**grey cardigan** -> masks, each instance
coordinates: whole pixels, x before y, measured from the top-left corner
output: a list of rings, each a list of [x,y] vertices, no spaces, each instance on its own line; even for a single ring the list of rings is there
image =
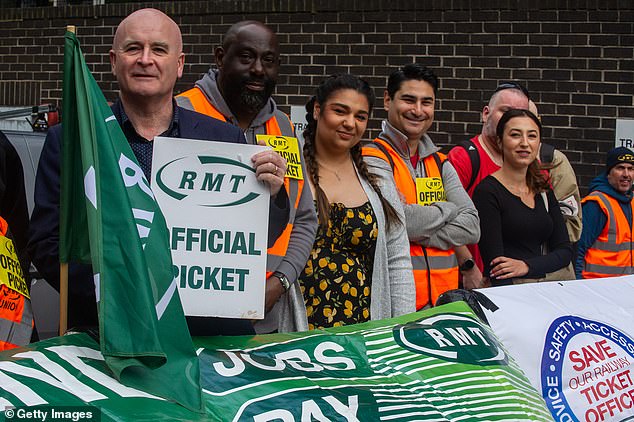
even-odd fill
[[[382,206],[379,197],[367,181],[358,175],[362,186],[376,215],[378,230],[372,273],[370,316],[372,320],[376,320],[394,317],[415,312],[415,291],[412,266],[409,254],[409,243],[404,223],[404,212],[393,179],[389,178],[379,178],[379,189],[388,202],[393,204],[401,222],[396,222],[391,225],[390,230],[386,230],[386,222]],[[288,292],[280,298],[281,311],[279,323],[279,332],[304,331],[308,330],[308,324],[304,299],[300,288],[299,283],[293,283]]]

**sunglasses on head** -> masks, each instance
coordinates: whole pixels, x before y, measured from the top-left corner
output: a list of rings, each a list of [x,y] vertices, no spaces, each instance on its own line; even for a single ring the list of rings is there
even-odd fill
[[[528,91],[525,87],[520,84],[516,82],[504,82],[504,83],[499,84],[494,93],[500,92],[500,91],[508,89],[516,89],[521,91],[526,97],[530,99],[530,96]]]

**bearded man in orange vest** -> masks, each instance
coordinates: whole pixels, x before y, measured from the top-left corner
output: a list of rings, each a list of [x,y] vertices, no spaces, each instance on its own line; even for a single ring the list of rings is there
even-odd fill
[[[258,21],[243,21],[232,25],[224,35],[222,45],[215,49],[215,58],[217,69],[212,69],[195,83],[195,87],[175,97],[179,105],[227,122],[239,127],[244,131],[248,144],[262,143],[262,135],[271,135],[295,137],[294,128],[287,115],[280,111],[271,96],[276,85],[281,60],[276,35],[269,27]],[[280,315],[279,307],[275,306],[280,298],[291,297],[283,294],[292,288],[300,291],[296,281],[304,267],[313,244],[317,226],[317,218],[310,189],[304,187],[305,164],[302,151],[304,147],[297,141],[283,139],[284,143],[296,143],[290,148],[296,152],[286,157],[288,165],[284,183],[290,204],[289,221],[285,230],[273,247],[268,249],[265,303],[266,318],[255,325],[257,333],[266,333],[276,331],[281,318],[292,318],[292,315]]]
[[[581,237],[578,243],[578,250],[575,268],[577,278],[598,278],[634,274],[634,258],[632,248],[633,231],[632,206],[632,182],[634,175],[634,152],[624,147],[617,147],[608,152],[605,172],[591,181],[589,188],[590,194],[582,200],[582,230]]]
[[[409,64],[390,74],[384,96],[384,106],[389,118],[382,123],[382,131],[372,144],[364,148],[364,154],[372,171],[384,177],[392,177],[405,200],[404,211],[416,286],[416,309],[433,306],[439,295],[446,291],[458,288],[459,270],[469,270],[473,265],[473,261],[458,263],[454,248],[478,242],[480,234],[478,214],[471,200],[462,185],[453,166],[433,143],[427,132],[433,123],[438,83],[438,78],[431,70],[418,64]]]

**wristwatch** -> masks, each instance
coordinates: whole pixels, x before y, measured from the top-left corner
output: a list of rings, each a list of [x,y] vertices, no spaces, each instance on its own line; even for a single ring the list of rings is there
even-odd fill
[[[461,272],[465,272],[471,270],[475,265],[475,263],[473,259],[471,258],[467,258],[463,263],[459,265],[459,271]]]
[[[277,271],[273,273],[273,276],[276,276],[280,281],[283,287],[285,292],[287,292],[289,290],[290,286],[290,282],[288,278],[282,273]]]

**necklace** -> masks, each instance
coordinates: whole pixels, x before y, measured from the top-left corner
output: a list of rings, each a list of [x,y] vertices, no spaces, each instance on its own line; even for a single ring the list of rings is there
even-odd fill
[[[336,170],[331,169],[323,165],[322,163],[318,163],[319,167],[324,169],[334,174],[338,181],[341,182],[342,180],[340,176],[339,177],[339,172]]]
[[[529,188],[527,187],[521,188],[523,187],[518,187],[512,186],[514,187],[509,186],[508,189],[513,193],[521,197],[521,196],[529,194],[530,192]]]
[[[501,172],[496,176],[494,176],[508,191],[517,196],[522,197],[531,193],[530,188],[525,184],[517,184],[517,182],[513,183]]]
[[[330,168],[324,165],[323,163],[319,162],[318,161],[318,165],[319,167],[324,169],[333,174],[340,183],[342,180],[341,176],[338,173],[344,169],[341,168],[337,170]],[[347,162],[342,166],[340,167],[344,167],[347,163]]]

